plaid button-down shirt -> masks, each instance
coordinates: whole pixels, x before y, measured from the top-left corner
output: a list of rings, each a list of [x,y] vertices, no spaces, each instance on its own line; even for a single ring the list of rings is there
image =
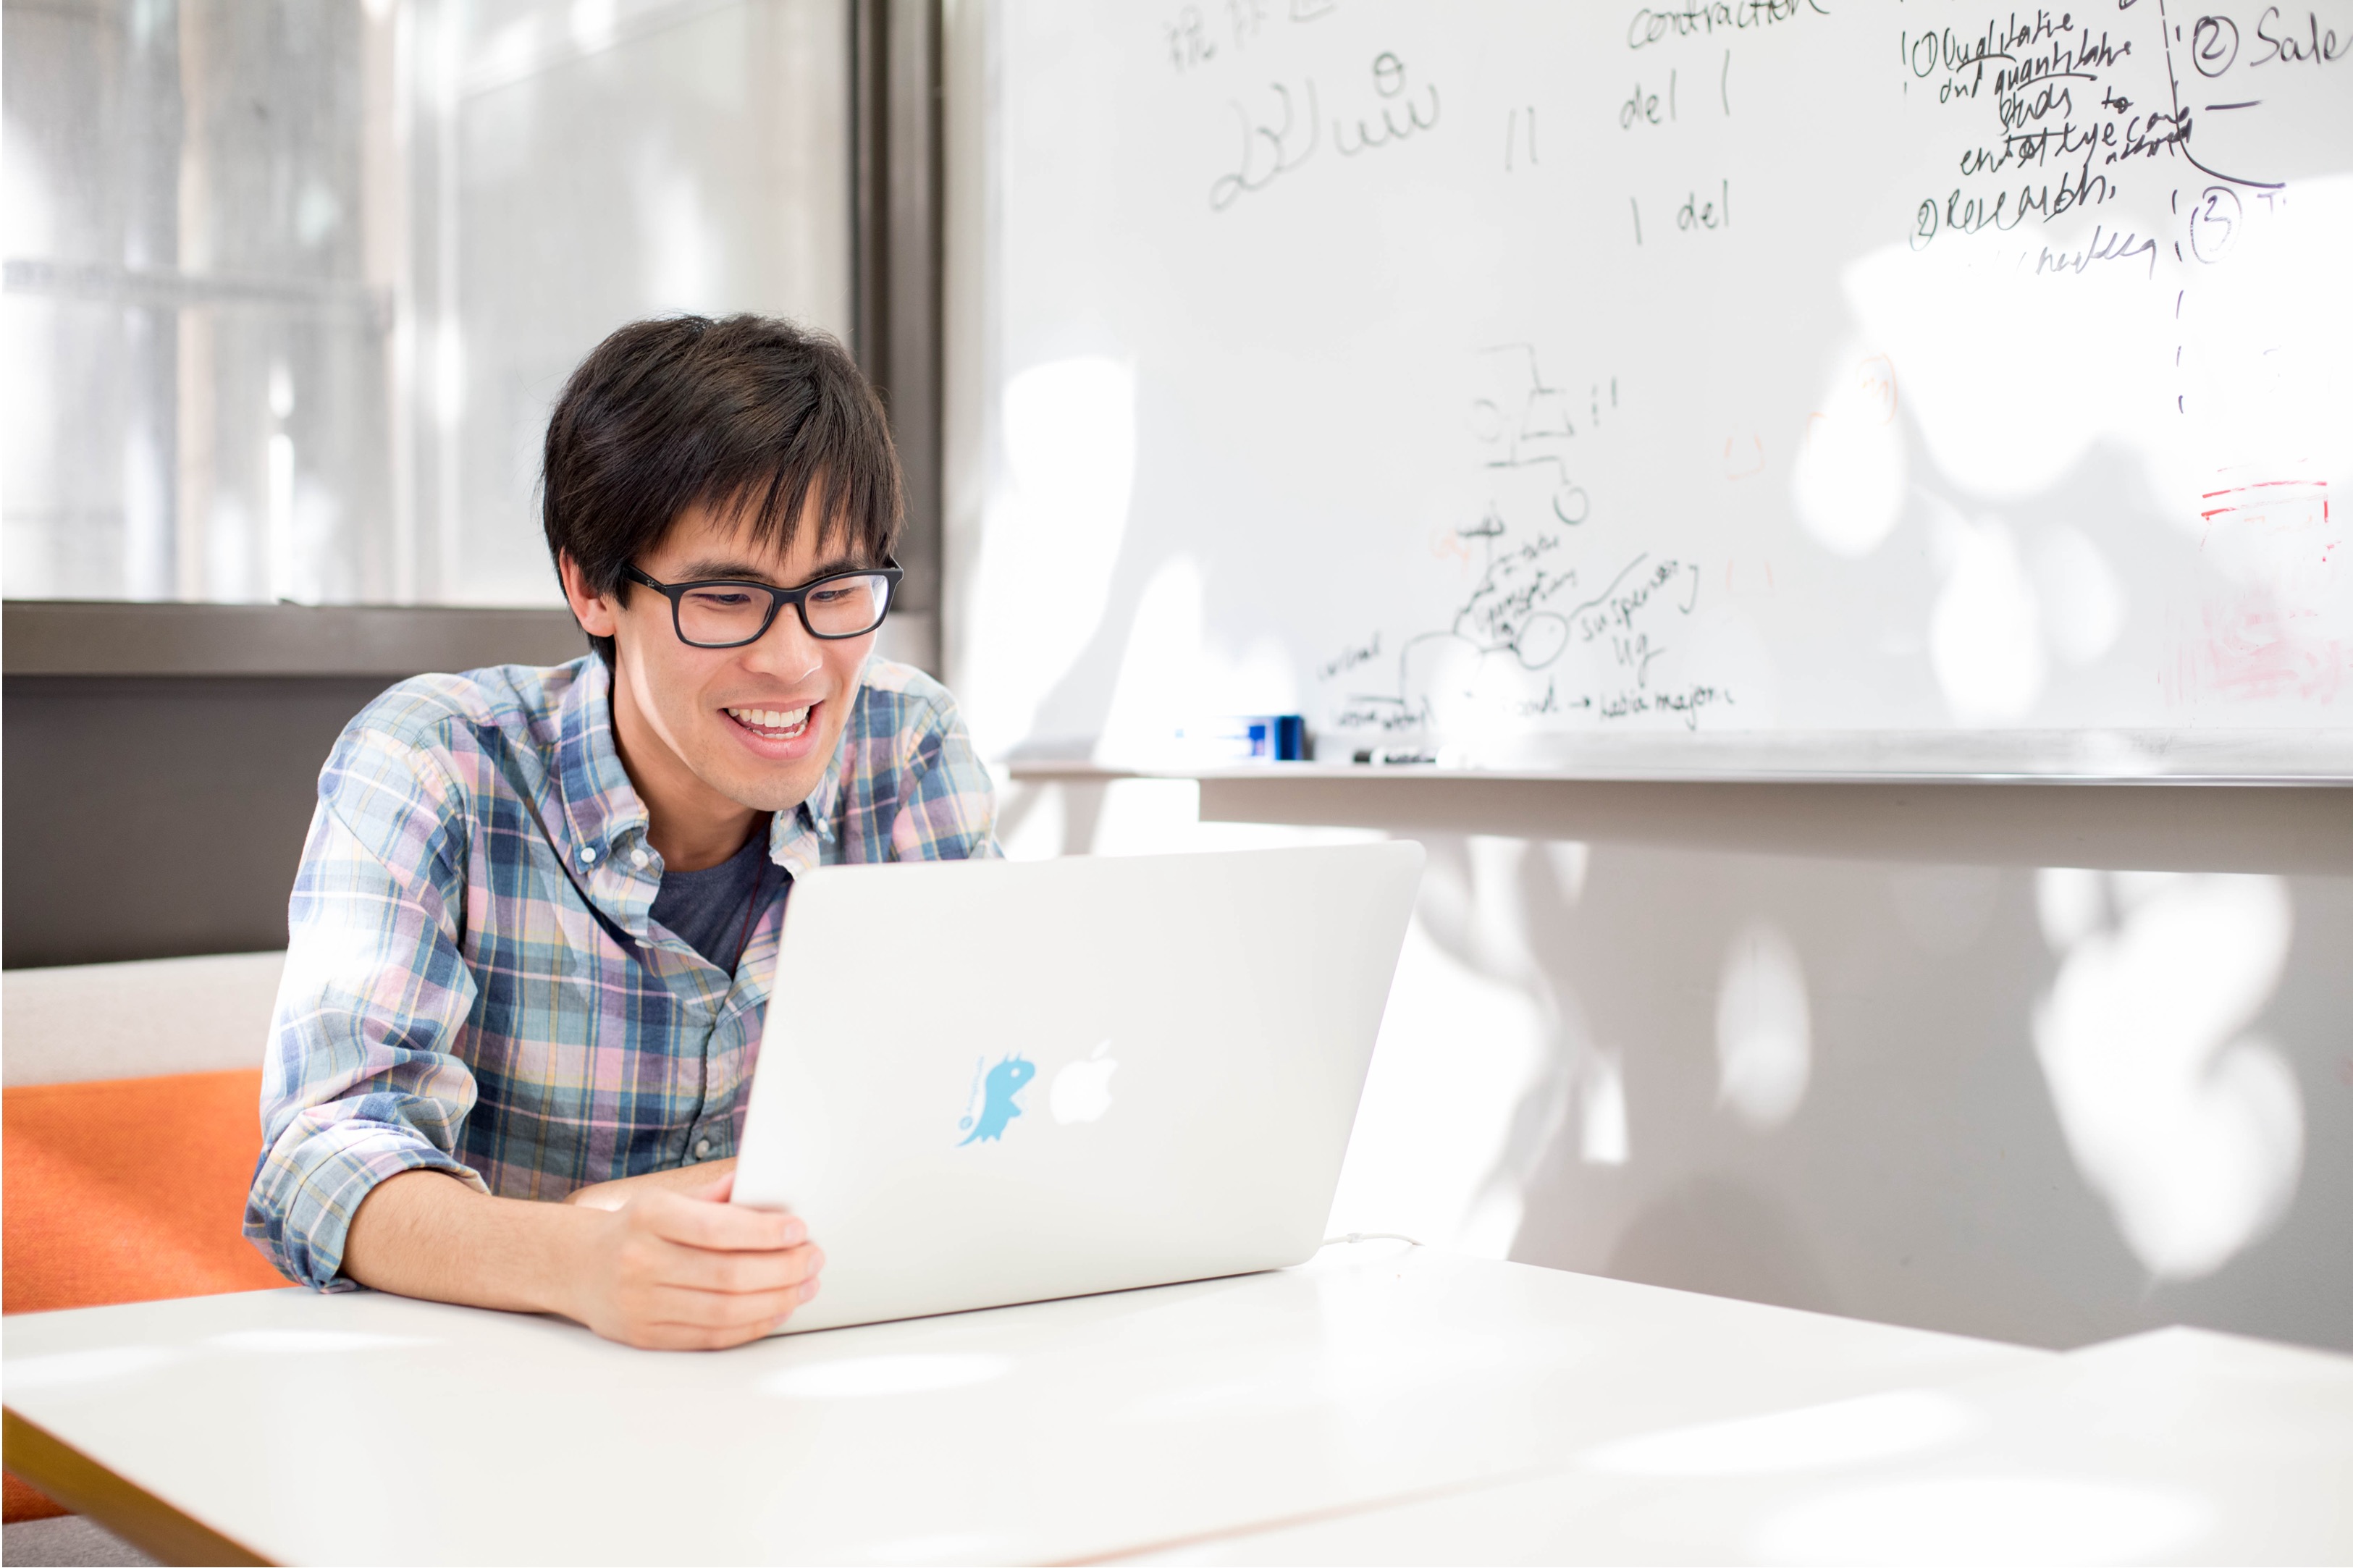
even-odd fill
[[[322,1289],[349,1288],[340,1272],[350,1219],[377,1182],[410,1169],[437,1169],[502,1196],[553,1200],[583,1184],[733,1153],[740,1132],[790,875],[818,864],[993,856],[992,789],[945,689],[913,668],[870,658],[838,753],[807,802],[772,819],[769,858],[781,869],[732,976],[649,919],[663,866],[647,841],[648,816],[611,735],[609,672],[592,656],[553,668],[506,667],[403,681],[353,720],[328,761],[290,907],[290,947],[262,1089],[263,1148],[246,1210],[245,1231],[289,1277]]]

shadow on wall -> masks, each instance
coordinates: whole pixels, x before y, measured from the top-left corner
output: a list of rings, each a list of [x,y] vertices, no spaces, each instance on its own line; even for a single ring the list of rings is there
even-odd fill
[[[2073,1344],[2174,1321],[2352,1347],[2353,1256],[2341,1244],[2353,1203],[2353,1066],[2344,1018],[2353,1015],[2353,879],[2184,876],[1820,862],[1607,846],[1592,851],[1574,898],[1531,869],[1558,858],[1467,854],[1472,875],[1513,867],[1516,886],[1473,895],[1486,910],[1517,909],[1554,1033],[1522,1103],[1523,1120],[1556,1129],[1532,1167],[1525,1149],[1499,1149],[1490,1180],[1517,1184],[1525,1213],[1511,1255],[1530,1261],[1790,1305],[2043,1343]],[[1622,1144],[1590,1135],[1596,1120],[1622,1121]]]
[[[1802,1223],[1767,1193],[1721,1176],[1698,1174],[1649,1199],[1628,1221],[1599,1271],[1611,1277],[1809,1310],[1830,1311],[1841,1310],[1828,1281],[1814,1261]]]

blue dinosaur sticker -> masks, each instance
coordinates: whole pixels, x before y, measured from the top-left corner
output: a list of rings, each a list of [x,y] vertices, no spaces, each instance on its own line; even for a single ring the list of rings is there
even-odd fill
[[[1036,1066],[1018,1055],[1009,1056],[989,1068],[978,1086],[983,1099],[976,1121],[970,1113],[959,1121],[959,1127],[971,1129],[958,1147],[981,1140],[1000,1140],[1009,1121],[1023,1113],[1015,1098],[1036,1075]]]

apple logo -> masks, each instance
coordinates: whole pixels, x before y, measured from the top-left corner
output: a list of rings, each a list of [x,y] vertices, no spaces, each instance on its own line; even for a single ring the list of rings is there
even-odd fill
[[[1112,1102],[1110,1078],[1120,1063],[1107,1055],[1112,1041],[1106,1038],[1095,1047],[1088,1058],[1069,1063],[1057,1072],[1050,1086],[1050,1109],[1057,1123],[1092,1122],[1103,1116]]]

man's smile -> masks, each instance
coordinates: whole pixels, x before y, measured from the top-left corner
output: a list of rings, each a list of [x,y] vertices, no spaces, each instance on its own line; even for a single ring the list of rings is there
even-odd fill
[[[798,698],[721,705],[721,719],[758,767],[803,762],[825,741],[830,723],[830,699]]]
[[[806,731],[814,703],[804,702],[796,707],[733,707],[723,710],[736,723],[762,738],[783,740],[797,738]]]

